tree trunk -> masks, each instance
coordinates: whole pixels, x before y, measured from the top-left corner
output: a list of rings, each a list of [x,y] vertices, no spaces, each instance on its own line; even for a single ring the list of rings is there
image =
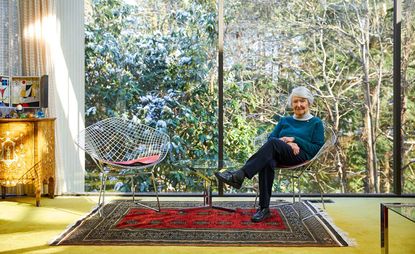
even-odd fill
[[[371,193],[378,193],[379,191],[377,183],[377,168],[375,144],[375,127],[373,123],[373,110],[374,106],[372,105],[370,84],[369,79],[369,48],[370,38],[369,34],[370,30],[369,23],[370,18],[369,5],[368,1],[365,2],[367,12],[363,18],[363,20],[361,23],[361,62],[363,69],[363,87],[365,100],[364,107],[364,126],[363,139],[365,143],[367,158],[366,168],[367,172],[366,188],[366,192]]]
[[[335,159],[337,163],[336,164],[336,168],[339,176],[340,182],[341,193],[348,193],[349,191],[349,189],[347,183],[347,171],[345,166],[345,162],[347,162],[347,160],[345,156],[342,156],[341,149],[342,148],[338,145],[337,144],[335,148],[336,150],[336,154]]]
[[[375,159],[373,151],[373,143],[372,126],[372,122],[370,113],[366,111],[365,113],[364,122],[365,127],[363,132],[363,136],[362,138],[364,142],[367,157],[366,160],[366,172],[367,170],[365,192],[370,193],[375,193],[377,188],[376,185],[376,169],[374,166],[374,161]]]
[[[362,46],[362,53],[363,57],[362,62],[364,74],[364,82],[363,86],[365,99],[364,108],[364,129],[362,135],[362,139],[364,143],[365,148],[367,157],[366,166],[367,175],[366,176],[366,187],[365,191],[368,193],[374,193],[378,192],[377,180],[376,161],[376,152],[374,148],[374,128],[372,115],[371,94],[369,83],[369,60],[367,52],[367,48],[364,43]]]
[[[390,162],[392,158],[392,153],[391,151],[387,151],[384,155],[384,160],[383,181],[381,181],[382,185],[382,192],[386,193],[390,193],[391,189],[392,171],[391,172]]]

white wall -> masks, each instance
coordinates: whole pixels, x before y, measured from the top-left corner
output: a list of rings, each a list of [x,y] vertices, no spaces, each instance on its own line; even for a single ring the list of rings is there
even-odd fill
[[[84,191],[84,177],[85,173],[84,157],[84,153],[75,145],[74,141],[80,130],[84,128],[84,97],[85,75],[84,60],[85,56],[84,35],[84,0],[50,0],[50,9],[51,13],[48,24],[50,32],[48,43],[48,60],[49,86],[49,112],[52,117],[56,117],[56,154],[57,193],[71,193]]]

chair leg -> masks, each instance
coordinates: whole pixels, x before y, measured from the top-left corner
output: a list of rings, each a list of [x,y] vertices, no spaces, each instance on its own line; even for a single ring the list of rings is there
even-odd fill
[[[324,192],[322,187],[318,176],[318,171],[316,174],[317,183],[319,187],[320,191],[320,196],[322,205],[324,210],[325,210],[325,205],[323,196],[323,192]]]
[[[92,157],[93,160],[100,170],[101,185],[100,186],[98,204],[98,211],[101,218],[102,216],[102,209],[105,203],[105,196],[106,184],[107,174],[109,171],[104,164],[99,161],[98,161]]]
[[[101,173],[101,183],[99,195],[98,205],[99,213],[100,217],[103,217],[102,210],[103,206],[104,208],[105,201],[105,197],[106,183],[107,175],[105,173]]]
[[[257,190],[256,193],[254,204],[254,208],[255,210],[257,206],[257,202],[259,195],[259,190]]]
[[[293,182],[291,177],[289,177],[289,181],[288,188],[290,183],[291,184],[293,185],[292,190],[293,197],[293,201],[291,204],[288,200],[286,203],[282,202],[284,203],[279,203],[272,205],[268,206],[271,207],[275,208],[276,207],[289,206],[293,207],[293,205],[295,201],[295,195],[294,186],[294,182]],[[281,185],[281,181],[279,181],[279,186]]]
[[[257,207],[257,205],[259,197],[259,182],[258,175],[257,175],[253,178],[253,185],[252,189],[254,190],[256,195],[255,194],[255,198],[253,208],[256,209]]]
[[[155,177],[152,169],[151,175],[153,183],[153,187],[156,194],[157,201],[158,207],[158,212],[160,212],[161,208],[160,209],[160,204],[158,192],[157,186],[155,181]]]
[[[321,201],[324,211],[325,209],[325,205],[323,196],[323,192],[321,189],[320,192]]]
[[[301,188],[300,177],[297,177],[296,180],[298,188],[298,201],[299,203],[303,202],[301,200]],[[299,218],[301,219],[302,217],[301,210],[299,210]]]
[[[319,179],[318,174],[318,172],[316,175],[317,183],[319,187],[320,191],[320,197],[323,208],[325,211],[325,205],[323,196],[323,192],[324,192]],[[303,221],[314,216],[316,216],[322,212],[320,211],[316,211],[318,212],[313,213],[310,215],[302,219]]]
[[[134,177],[135,176],[131,175],[131,184],[132,198],[133,202],[135,202],[135,189],[136,187],[134,183]]]
[[[105,199],[106,185],[107,176],[105,173],[103,187],[102,200],[102,204],[105,204]]]
[[[293,200],[292,202],[294,205],[295,201],[295,181],[292,181],[293,177],[290,177],[290,181],[289,179],[291,186],[292,184],[292,188]]]
[[[100,185],[99,195],[98,206],[102,205],[101,204],[102,193],[103,189],[104,179],[103,180],[104,176],[103,174],[105,173],[100,173],[101,184]]]
[[[152,169],[151,175],[153,186],[154,189],[156,194],[157,202],[158,209],[144,204],[134,200],[135,194],[134,194],[136,183],[132,188],[134,189],[133,194],[133,200],[134,204],[139,205],[146,208],[156,211],[156,212],[160,212],[161,208],[160,209],[160,204],[158,192],[157,187],[155,182],[155,178]],[[149,174],[151,173],[147,173],[145,174]]]
[[[101,175],[101,183],[100,187],[99,196],[98,205],[100,206],[104,204],[105,202],[104,197],[105,199],[105,195],[106,183],[107,175],[104,173],[99,174]]]

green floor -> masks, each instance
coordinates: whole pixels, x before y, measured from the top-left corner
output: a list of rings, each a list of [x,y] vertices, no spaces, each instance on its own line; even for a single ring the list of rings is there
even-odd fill
[[[163,246],[161,247],[149,246],[55,246],[51,247],[47,245],[49,241],[62,232],[67,226],[76,221],[95,206],[96,198],[87,196],[73,197],[64,196],[53,199],[42,198],[40,207],[34,207],[34,198],[27,197],[19,198],[9,198],[0,201],[0,253],[90,253],[98,254],[102,253],[143,254],[167,253],[171,254],[178,253],[236,253],[240,254],[263,253],[325,253],[364,254],[381,253],[380,247],[379,204],[383,202],[406,202],[415,203],[415,198],[331,198],[335,202],[327,204],[326,211],[338,227],[347,233],[349,237],[355,240],[357,246],[349,247],[322,248],[312,247],[195,247]],[[390,247],[390,254],[415,254],[415,223],[407,220],[392,212],[389,217]],[[194,200],[199,198],[172,198],[162,197],[162,200]],[[214,200],[254,200],[249,198],[218,198]]]

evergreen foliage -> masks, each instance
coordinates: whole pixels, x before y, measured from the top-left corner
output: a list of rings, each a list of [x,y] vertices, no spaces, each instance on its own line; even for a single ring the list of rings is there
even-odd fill
[[[391,192],[392,174],[392,28],[391,3],[384,1],[371,5],[363,1],[306,1],[273,2],[261,1],[233,1],[225,4],[225,84],[224,112],[225,138],[224,142],[225,158],[243,163],[253,152],[252,141],[257,134],[271,130],[280,116],[288,113],[286,105],[288,92],[297,85],[307,85],[317,96],[313,113],[332,126],[339,137],[337,148],[320,165],[324,169],[318,177],[323,180],[323,188],[328,192],[356,193],[367,192]],[[179,160],[217,159],[217,134],[217,12],[216,1],[209,0],[187,1],[137,0],[137,5],[127,4],[120,0],[93,0],[86,25],[86,103],[87,125],[107,117],[120,116],[131,118],[159,129],[169,134],[173,143],[169,157],[159,168],[158,176],[162,191],[202,191],[200,180],[179,169]],[[407,13],[403,44],[408,46],[404,49],[404,88],[405,106],[403,114],[405,143],[404,160],[405,192],[415,193],[413,165],[408,163],[414,156],[414,115],[409,113],[413,111],[415,94],[413,87],[415,74],[414,49],[415,41],[413,16]],[[97,190],[97,169],[87,160],[87,191]],[[129,191],[129,186],[115,178],[110,181],[118,191]],[[316,183],[305,178],[303,186],[310,192],[318,190]],[[151,191],[150,183],[142,180],[139,191]],[[411,11],[414,6],[407,6],[405,10]]]

